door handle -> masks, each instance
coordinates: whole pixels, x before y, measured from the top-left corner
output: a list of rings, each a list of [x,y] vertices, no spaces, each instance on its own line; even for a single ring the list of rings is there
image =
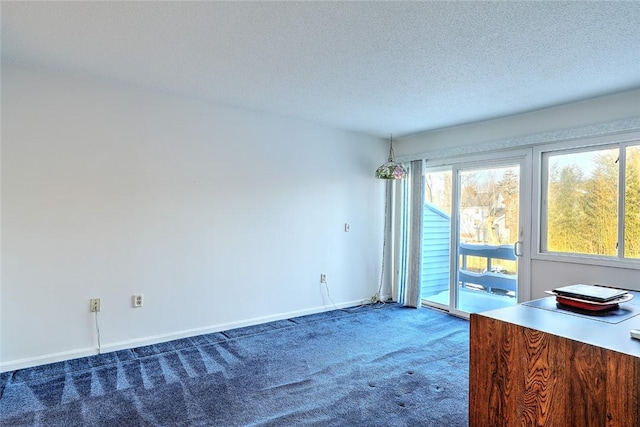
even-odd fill
[[[516,257],[521,257],[523,256],[522,249],[522,242],[520,241],[516,241],[514,244],[514,253]]]

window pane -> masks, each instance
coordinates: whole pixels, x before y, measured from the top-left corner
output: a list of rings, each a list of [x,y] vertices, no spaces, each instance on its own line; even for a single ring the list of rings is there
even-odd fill
[[[427,171],[425,174],[425,202],[450,216],[451,214],[451,191],[452,173],[450,169],[449,170],[433,171]]]
[[[628,258],[640,258],[640,146],[631,146],[626,148],[625,194],[625,252],[624,256]]]
[[[547,211],[547,251],[612,256],[617,255],[618,180],[618,149],[604,149],[585,152],[575,152],[564,154],[548,154]]]
[[[466,243],[484,243],[493,245],[512,244],[518,240],[519,200],[519,187],[520,177],[518,168],[495,168],[461,172],[460,178],[460,208],[459,217],[460,241]]]

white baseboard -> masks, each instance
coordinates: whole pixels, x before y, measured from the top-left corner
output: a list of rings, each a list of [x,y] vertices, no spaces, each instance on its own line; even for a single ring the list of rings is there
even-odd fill
[[[97,354],[97,349],[93,348],[84,348],[63,352],[55,353],[12,361],[0,363],[0,372],[5,372],[37,366],[45,364],[59,362]]]
[[[337,304],[321,306],[309,309],[300,310],[238,321],[185,330],[164,334],[128,340],[102,345],[100,353],[105,353],[161,343],[178,339],[228,330],[281,320],[287,319],[339,309],[357,306],[369,302],[365,300],[359,300]],[[97,355],[99,350],[95,347],[91,347],[67,351],[0,363],[0,372],[6,372],[83,357]]]

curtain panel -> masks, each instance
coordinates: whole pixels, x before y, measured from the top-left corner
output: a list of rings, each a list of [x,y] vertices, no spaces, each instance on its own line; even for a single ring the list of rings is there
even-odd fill
[[[419,308],[421,304],[420,288],[421,284],[421,267],[422,263],[421,256],[423,213],[423,196],[424,192],[423,169],[423,160],[415,160],[410,163],[408,177],[402,182],[400,199],[401,207],[401,215],[400,219],[398,263],[399,268],[398,275],[398,302],[405,306]]]

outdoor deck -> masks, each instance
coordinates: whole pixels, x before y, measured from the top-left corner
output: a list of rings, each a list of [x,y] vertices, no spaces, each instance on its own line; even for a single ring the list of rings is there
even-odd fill
[[[490,310],[516,305],[516,298],[503,295],[497,295],[481,290],[475,290],[467,288],[458,288],[458,309],[465,312],[472,313],[478,313]],[[450,292],[447,290],[423,299],[423,303],[434,303],[443,305],[449,307]]]
[[[460,267],[457,273],[458,287],[458,301],[454,306],[459,310],[470,313],[474,313],[516,305],[517,279],[516,274],[510,274],[499,264],[505,262],[513,266],[517,261],[511,245],[495,245],[462,243],[458,249],[458,254],[460,258]],[[423,302],[439,304],[449,308],[450,295],[449,286],[449,275],[446,271],[436,277],[428,271],[423,274],[422,295]],[[476,259],[475,269],[471,269],[469,260]],[[423,264],[423,268],[436,267],[427,261]],[[441,270],[442,262],[436,266]],[[485,260],[478,265],[479,260]]]

